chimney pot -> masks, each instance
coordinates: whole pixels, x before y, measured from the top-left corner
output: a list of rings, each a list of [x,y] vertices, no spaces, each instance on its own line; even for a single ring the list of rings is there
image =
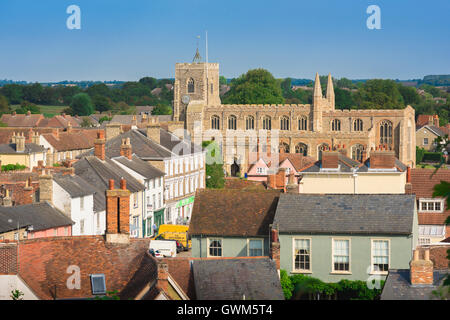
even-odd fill
[[[115,180],[111,179],[109,181],[109,190],[114,190],[114,181]]]
[[[126,190],[126,180],[122,178],[120,182],[120,186],[122,190]]]

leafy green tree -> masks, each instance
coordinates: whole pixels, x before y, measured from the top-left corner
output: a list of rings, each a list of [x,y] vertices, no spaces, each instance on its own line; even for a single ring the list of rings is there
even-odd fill
[[[164,105],[157,105],[152,111],[152,115],[171,115],[172,113],[172,108],[170,106]]]
[[[405,104],[408,105],[412,105],[420,102],[420,97],[417,91],[414,87],[408,87],[401,84],[398,84],[398,89],[403,98]]]
[[[92,102],[96,111],[102,112],[110,110],[112,108],[111,103],[111,101],[106,97],[101,95],[97,95],[93,97]]]
[[[354,101],[359,108],[366,109],[399,109],[404,108],[405,104],[403,98],[398,89],[398,87],[395,81],[391,80],[374,79],[364,82],[354,96]]]
[[[109,97],[110,93],[110,89],[109,88],[106,84],[102,83],[98,83],[89,87],[86,91],[87,94],[92,98],[97,97],[95,96]]]
[[[222,159],[220,153],[219,147],[216,142],[210,141],[205,141],[201,144],[204,149],[205,147],[207,151],[206,172],[206,188],[221,189],[224,187],[225,183],[223,168],[222,164],[212,160],[213,159]]]
[[[342,89],[340,88],[336,88],[334,89],[335,95],[335,104],[337,109],[350,109],[354,106],[354,102],[352,94],[353,93],[349,90]]]
[[[1,88],[1,94],[5,96],[8,100],[10,104],[19,104],[22,102],[23,96],[23,87],[22,85],[14,84],[7,84]]]
[[[151,90],[152,90],[157,87],[158,83],[158,80],[156,78],[150,77],[145,77],[141,79],[140,78],[139,83],[140,83],[146,86]]]
[[[343,77],[343,78],[340,79],[336,81],[335,88],[343,89],[344,88],[351,89],[356,88],[356,85],[349,79]]]
[[[280,281],[283,292],[286,300],[288,300],[292,297],[292,293],[294,289],[294,285],[293,285],[291,280],[286,271],[282,269],[281,271],[280,269]]]
[[[23,101],[20,108],[16,109],[16,113],[21,114],[26,114],[29,110],[31,113],[32,114],[39,114],[41,113],[41,109],[36,105],[33,103],[27,101]]]
[[[42,85],[38,83],[33,83],[35,84],[27,85],[23,86],[23,98],[24,100],[29,101],[33,103],[40,103],[41,97],[41,95],[43,91]]]
[[[70,105],[74,96],[82,91],[80,87],[76,86],[65,86],[67,87],[62,87],[60,90],[61,97],[64,104],[66,105]]]
[[[227,79],[223,76],[219,76],[219,84],[222,85],[226,85],[227,83]]]
[[[284,99],[282,95],[282,91],[279,82],[275,79],[271,73],[264,69],[253,69],[255,70],[250,70],[245,74],[236,79],[231,82],[231,89],[224,95],[223,99],[224,103],[231,104],[280,104],[284,103]]]
[[[81,116],[85,116],[90,115],[94,112],[94,108],[91,99],[89,95],[85,93],[80,93],[78,94],[77,94],[73,97],[72,102],[70,106],[72,110],[72,114]]]
[[[104,116],[100,118],[99,121],[100,124],[104,122],[105,121],[111,121],[112,119],[112,117]]]
[[[6,97],[2,95],[0,95],[0,114],[6,113],[10,111],[9,105],[8,101]]]

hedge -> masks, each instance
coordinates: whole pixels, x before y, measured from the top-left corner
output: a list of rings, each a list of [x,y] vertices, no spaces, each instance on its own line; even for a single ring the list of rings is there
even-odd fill
[[[438,152],[424,152],[423,158],[421,162],[442,162],[440,161],[444,158],[443,157],[442,153]],[[417,163],[419,163],[418,161]],[[417,159],[416,160],[417,162]]]
[[[27,167],[25,165],[21,165],[17,163],[16,164],[12,164],[2,165],[1,168],[2,171],[10,171],[25,170]]]
[[[368,289],[366,281],[356,280],[342,280],[336,283],[326,283],[316,278],[301,274],[289,276],[285,270],[280,270],[280,281],[286,299],[299,300],[354,300],[378,300],[381,294],[381,289]],[[385,282],[381,280],[380,287],[382,288]]]

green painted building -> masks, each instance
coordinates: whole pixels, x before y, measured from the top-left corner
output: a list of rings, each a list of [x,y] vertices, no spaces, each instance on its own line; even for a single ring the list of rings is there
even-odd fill
[[[270,228],[275,212],[280,193],[276,191],[270,191],[218,190],[204,189],[197,192],[189,228],[192,244],[192,257],[233,257],[256,256],[269,256],[270,242],[269,238]]]
[[[418,226],[416,207],[414,195],[361,194],[329,195],[282,194],[278,203],[273,228],[278,230],[280,247],[280,268],[285,270],[290,274],[307,274],[326,282],[337,282],[342,279],[357,280],[365,280],[375,276],[385,279],[389,269],[408,269],[417,242]]]

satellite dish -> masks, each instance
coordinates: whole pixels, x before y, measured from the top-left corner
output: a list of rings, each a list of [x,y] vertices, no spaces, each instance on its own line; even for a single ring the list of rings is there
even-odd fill
[[[182,103],[187,105],[188,103],[189,105],[190,100],[190,96],[186,95],[185,94],[182,98]]]

